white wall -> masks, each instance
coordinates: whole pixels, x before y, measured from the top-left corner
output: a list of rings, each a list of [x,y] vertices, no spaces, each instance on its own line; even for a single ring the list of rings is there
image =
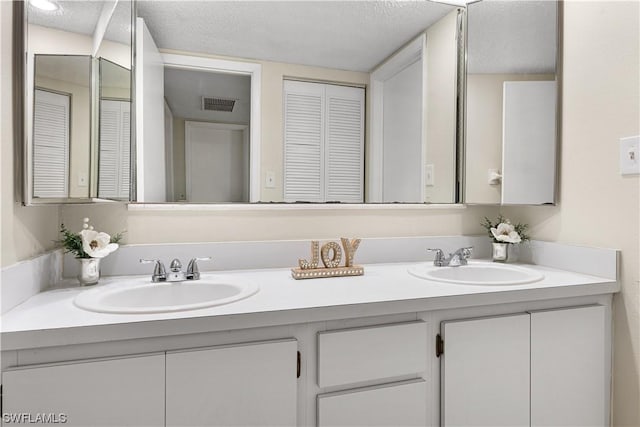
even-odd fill
[[[569,1],[565,4],[564,33],[564,53],[561,160],[560,169],[560,198],[558,207],[532,207],[510,208],[502,210],[510,219],[531,223],[533,238],[594,246],[617,248],[622,251],[620,275],[622,290],[614,299],[614,349],[613,426],[640,426],[640,246],[640,188],[638,176],[620,176],[618,138],[640,134],[640,2],[585,2]]]
[[[12,52],[12,10],[13,2],[4,2],[0,3],[0,130],[1,145],[0,156],[1,198],[0,202],[1,224],[1,241],[0,262],[3,267],[33,256],[53,247],[53,242],[58,236],[58,216],[59,212],[57,207],[24,207],[15,201],[20,191],[19,180],[15,180],[16,166],[14,160],[13,91]]]

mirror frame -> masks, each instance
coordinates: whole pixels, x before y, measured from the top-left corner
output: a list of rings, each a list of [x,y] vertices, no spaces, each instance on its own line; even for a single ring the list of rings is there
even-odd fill
[[[461,116],[458,130],[460,134],[458,155],[461,156],[458,165],[458,175],[460,183],[458,203],[470,206],[546,206],[557,206],[559,202],[560,190],[560,172],[562,137],[562,101],[563,79],[563,34],[564,0],[553,0],[556,4],[556,68],[555,72],[556,84],[556,107],[555,167],[553,203],[541,204],[513,204],[491,203],[469,203],[465,200],[466,190],[466,178],[465,174],[466,164],[467,133],[466,135],[467,93],[466,88],[467,76],[468,54],[468,6],[483,0],[477,0],[469,3],[464,7],[465,11],[462,26],[464,41],[463,57],[462,64],[464,70],[458,75],[462,75],[461,88],[462,97],[459,112]]]
[[[13,5],[13,101],[14,115],[14,191],[16,201],[26,206],[74,204],[103,203],[128,203],[128,201],[105,199],[94,197],[60,198],[34,198],[31,177],[33,172],[32,157],[32,146],[27,128],[29,124],[28,116],[30,109],[27,100],[30,99],[28,92],[31,85],[27,84],[28,74],[28,56],[26,51],[28,38],[28,0],[14,0]],[[131,149],[135,150],[135,75],[134,69],[135,59],[135,30],[136,0],[130,0],[132,25],[131,36],[131,94],[132,110],[131,121]],[[130,202],[135,196],[135,169],[130,167],[131,179]],[[95,123],[97,110],[92,89],[91,124]],[[95,86],[97,80],[96,71],[92,70],[90,74],[91,84]],[[90,150],[90,161],[92,161],[94,148],[98,144],[91,141],[92,146]],[[135,151],[134,150],[130,158],[131,166],[135,164]],[[95,185],[91,180],[88,184],[90,192]],[[96,130],[90,129],[91,134]]]

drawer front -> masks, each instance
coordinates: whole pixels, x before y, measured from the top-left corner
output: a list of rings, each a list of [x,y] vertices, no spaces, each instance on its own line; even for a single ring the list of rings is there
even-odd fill
[[[408,375],[421,374],[426,370],[427,334],[426,322],[421,321],[407,323],[318,333],[318,386],[323,387],[329,387]]]
[[[391,427],[404,426],[427,426],[427,389],[425,380],[414,380],[406,382],[395,383],[343,392],[318,395],[318,427],[343,426],[387,426]]]

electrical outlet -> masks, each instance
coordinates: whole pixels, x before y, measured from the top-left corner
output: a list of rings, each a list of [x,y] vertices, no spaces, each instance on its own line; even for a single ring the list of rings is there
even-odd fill
[[[636,136],[632,137],[620,138],[620,173],[623,175],[631,175],[640,174],[640,136]]]

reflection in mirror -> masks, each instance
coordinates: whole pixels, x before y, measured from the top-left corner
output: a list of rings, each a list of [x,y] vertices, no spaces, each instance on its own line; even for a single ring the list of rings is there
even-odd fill
[[[97,57],[101,57],[128,70],[131,65],[131,30],[132,2],[128,0],[79,2],[61,0],[51,3],[56,6],[55,10],[42,10],[28,2],[24,2],[26,21],[25,42],[26,66],[24,78],[25,96],[25,204],[83,202],[98,198],[98,105],[99,97]],[[125,83],[117,84],[121,91],[114,97],[131,103],[130,75]],[[125,193],[112,197],[128,199]],[[127,176],[130,169],[127,165]]]
[[[452,6],[433,2],[272,1],[246,2],[229,1],[207,2],[146,1],[138,3],[136,81],[138,105],[136,113],[137,202],[332,202],[353,203],[372,202],[455,203],[456,113],[459,10]]]
[[[552,204],[555,200],[556,149],[557,49],[557,1],[516,1],[510,2],[485,0],[468,6],[468,56],[466,90],[465,202],[477,204]]]
[[[99,62],[99,112],[98,167],[98,197],[102,198],[128,200],[130,185],[130,156],[131,114],[131,70],[100,57]]]
[[[91,56],[45,55],[37,54],[35,58],[34,104],[33,111],[33,198],[46,198],[89,197],[89,189],[88,185],[90,158],[89,148],[91,135],[90,128],[91,97]]]

